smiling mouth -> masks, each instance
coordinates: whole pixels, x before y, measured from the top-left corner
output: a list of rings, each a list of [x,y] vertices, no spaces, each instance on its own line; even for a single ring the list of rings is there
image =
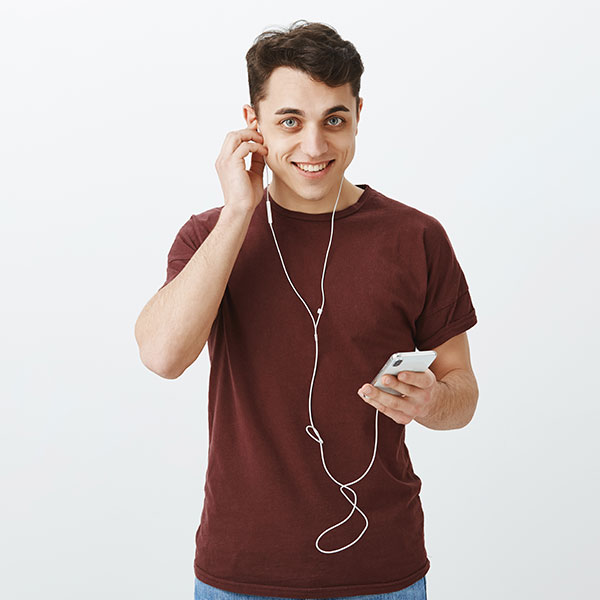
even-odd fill
[[[320,173],[327,170],[331,165],[335,159],[333,159],[327,162],[319,163],[315,165],[311,165],[310,163],[299,163],[292,161],[292,165],[293,164],[301,171],[308,174],[315,173]]]

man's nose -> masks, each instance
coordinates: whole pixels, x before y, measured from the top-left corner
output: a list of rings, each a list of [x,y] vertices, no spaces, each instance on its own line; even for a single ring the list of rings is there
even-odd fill
[[[308,157],[317,159],[326,155],[328,148],[325,132],[323,132],[320,126],[312,126],[306,125],[302,134],[302,139],[301,148],[303,153]]]

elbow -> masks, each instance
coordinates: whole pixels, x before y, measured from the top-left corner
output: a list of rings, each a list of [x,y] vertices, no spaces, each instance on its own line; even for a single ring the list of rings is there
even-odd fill
[[[140,358],[142,362],[147,368],[161,377],[167,379],[176,379],[182,375],[185,371],[196,359],[206,345],[208,336],[199,338],[203,342],[198,347],[183,349],[178,345],[174,346],[171,339],[162,340],[162,343],[157,343],[156,336],[151,336],[145,335],[145,330],[136,323],[135,330],[135,337],[138,345]]]
[[[165,359],[166,353],[155,349],[151,349],[149,345],[143,341],[140,328],[138,326],[139,319],[135,326],[134,334],[138,346],[139,356],[142,363],[147,369],[165,379],[177,379],[184,371],[174,368],[173,364]]]
[[[479,393],[478,389],[477,389],[473,399],[472,406],[472,410],[468,419],[463,427],[465,427],[470,424],[474,417],[476,410],[478,401]]]
[[[177,379],[181,374],[180,372],[176,373],[171,371],[157,370],[156,369],[155,373],[161,377],[167,379]]]
[[[140,347],[140,359],[146,368],[165,379],[177,379],[183,372],[182,370],[172,368],[174,367],[167,362],[159,359],[155,357],[151,357],[144,354]]]

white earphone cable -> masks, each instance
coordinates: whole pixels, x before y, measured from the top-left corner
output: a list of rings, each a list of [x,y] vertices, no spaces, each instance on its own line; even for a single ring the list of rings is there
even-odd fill
[[[309,413],[310,423],[305,429],[310,437],[319,443],[322,463],[327,475],[340,487],[340,491],[346,498],[352,506],[352,510],[345,519],[322,532],[315,542],[316,547],[320,552],[328,554],[342,551],[356,543],[362,536],[368,527],[368,519],[364,512],[357,506],[357,494],[350,486],[358,482],[368,473],[375,459],[378,440],[378,417],[379,411],[375,409],[375,439],[372,459],[366,471],[358,478],[353,481],[344,484],[336,480],[329,471],[325,462],[323,446],[324,442],[314,424],[312,413],[312,393],[318,360],[318,340],[317,327],[322,314],[325,301],[324,286],[324,279],[327,261],[333,235],[335,210],[338,203],[344,178],[342,178],[335,205],[332,214],[330,239],[325,258],[321,282],[322,301],[321,307],[317,309],[318,316],[316,321],[306,303],[293,284],[286,269],[276,237],[274,232],[268,186],[269,186],[268,168],[265,161],[265,169],[267,173],[267,195],[266,199],[267,217],[285,274],[294,291],[304,305],[313,323],[315,344],[315,361],[309,393]],[[340,526],[351,518],[356,509],[365,519],[365,527],[355,540],[343,547],[333,550],[324,550],[319,547],[319,539],[328,532]],[[353,500],[345,493],[346,488],[355,496]]]

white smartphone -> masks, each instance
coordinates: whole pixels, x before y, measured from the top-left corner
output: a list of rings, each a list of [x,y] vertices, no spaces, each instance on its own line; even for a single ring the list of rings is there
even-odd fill
[[[372,380],[371,385],[383,391],[391,394],[401,396],[397,390],[384,386],[381,382],[382,377],[387,374],[396,377],[399,372],[403,371],[424,372],[432,363],[438,354],[431,349],[430,351],[398,352],[391,355],[375,378]]]

